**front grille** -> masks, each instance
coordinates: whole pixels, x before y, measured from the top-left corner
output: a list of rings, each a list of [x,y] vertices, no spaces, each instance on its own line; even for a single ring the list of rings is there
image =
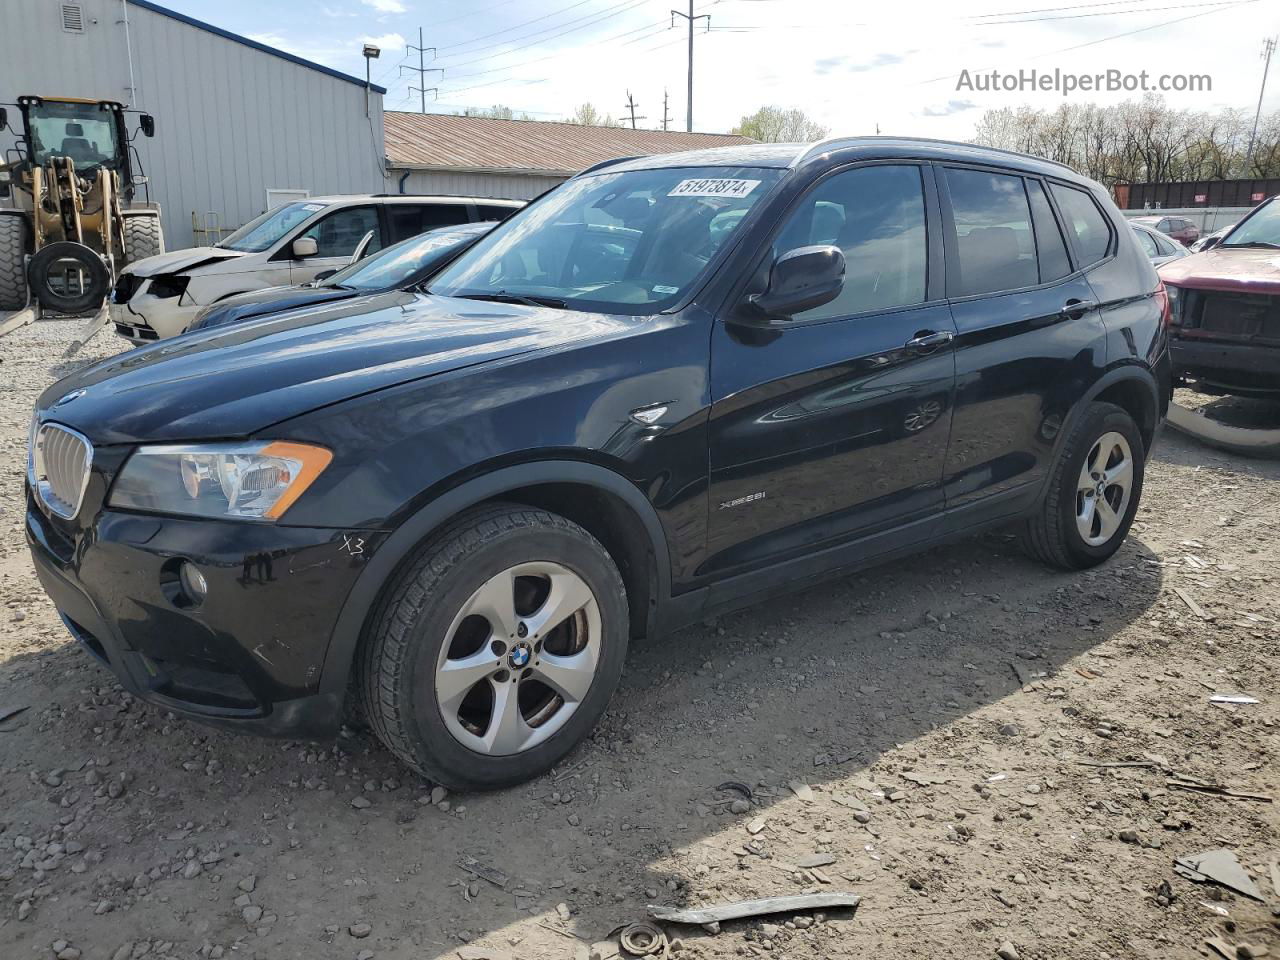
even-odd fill
[[[120,274],[112,291],[110,299],[113,304],[124,304],[131,300],[143,282],[143,278],[127,272]]]
[[[1243,294],[1208,292],[1202,295],[1202,304],[1197,326],[1207,332],[1233,339],[1280,341],[1280,297],[1257,294]]]
[[[89,477],[93,454],[92,444],[79,433],[56,424],[46,422],[37,431],[33,454],[34,487],[40,500],[49,511],[65,519],[73,518],[79,510]]]

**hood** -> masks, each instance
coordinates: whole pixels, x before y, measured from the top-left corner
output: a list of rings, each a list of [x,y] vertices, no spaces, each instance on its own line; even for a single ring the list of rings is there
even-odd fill
[[[329,287],[313,288],[281,286],[245,293],[221,300],[202,311],[189,329],[196,330],[219,326],[294,308],[349,300],[359,295],[359,291]]]
[[[212,262],[238,258],[244,256],[243,252],[213,247],[196,247],[161,254],[138,261],[127,266],[124,271],[139,276],[146,277],[183,271]]]
[[[230,326],[197,331],[134,350],[90,366],[48,388],[36,405],[41,412],[64,400],[48,417],[80,431],[97,444],[240,438],[317,408],[402,383],[575,342],[623,335],[646,323],[645,317],[607,315],[455,299],[395,291],[313,309],[302,308]]]
[[[1167,283],[1186,288],[1230,292],[1280,295],[1280,250],[1257,248],[1216,248],[1173,261],[1159,268],[1159,276]]]

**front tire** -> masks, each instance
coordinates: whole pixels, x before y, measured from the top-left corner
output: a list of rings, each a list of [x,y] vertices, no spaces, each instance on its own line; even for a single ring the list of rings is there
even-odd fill
[[[362,648],[357,683],[364,715],[381,741],[403,761],[430,780],[455,789],[492,789],[517,784],[546,772],[588,734],[606,708],[620,677],[629,635],[627,599],[621,577],[605,548],[583,528],[556,514],[514,504],[499,504],[465,513],[429,541],[387,589]]]
[[[1102,402],[1091,402],[1070,435],[1055,466],[1046,497],[1036,513],[1025,521],[1021,541],[1029,554],[1046,563],[1067,570],[1081,570],[1106,561],[1121,547],[1138,509],[1144,478],[1145,448],[1140,431],[1130,414],[1118,405]]]
[[[29,298],[26,274],[26,257],[28,250],[28,229],[25,217],[13,214],[0,214],[0,310],[20,310],[26,306]]]
[[[121,266],[126,266],[165,252],[163,235],[160,216],[151,214],[124,215],[123,222],[123,248],[124,260]]]

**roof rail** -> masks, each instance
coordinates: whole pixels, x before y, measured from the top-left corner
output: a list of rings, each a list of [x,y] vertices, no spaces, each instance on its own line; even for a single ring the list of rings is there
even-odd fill
[[[882,141],[914,142],[956,147],[961,147],[1030,159],[1057,166],[1070,171],[1075,172],[1069,165],[1058,161],[1004,148],[992,147],[960,141],[953,141],[935,138],[890,136],[886,135],[868,135],[864,136],[843,136],[829,137],[813,143],[792,162],[794,167],[821,150],[837,144],[871,140]]]
[[[625,156],[604,160],[590,166],[578,172],[575,176],[580,176],[591,173],[606,167],[631,160],[639,159],[641,155]]]

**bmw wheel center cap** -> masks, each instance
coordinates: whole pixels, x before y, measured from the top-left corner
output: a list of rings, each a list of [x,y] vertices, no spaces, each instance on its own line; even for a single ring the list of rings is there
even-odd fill
[[[532,647],[526,642],[522,641],[517,643],[512,647],[508,656],[508,660],[512,669],[518,670],[523,668],[528,665],[532,658]]]

